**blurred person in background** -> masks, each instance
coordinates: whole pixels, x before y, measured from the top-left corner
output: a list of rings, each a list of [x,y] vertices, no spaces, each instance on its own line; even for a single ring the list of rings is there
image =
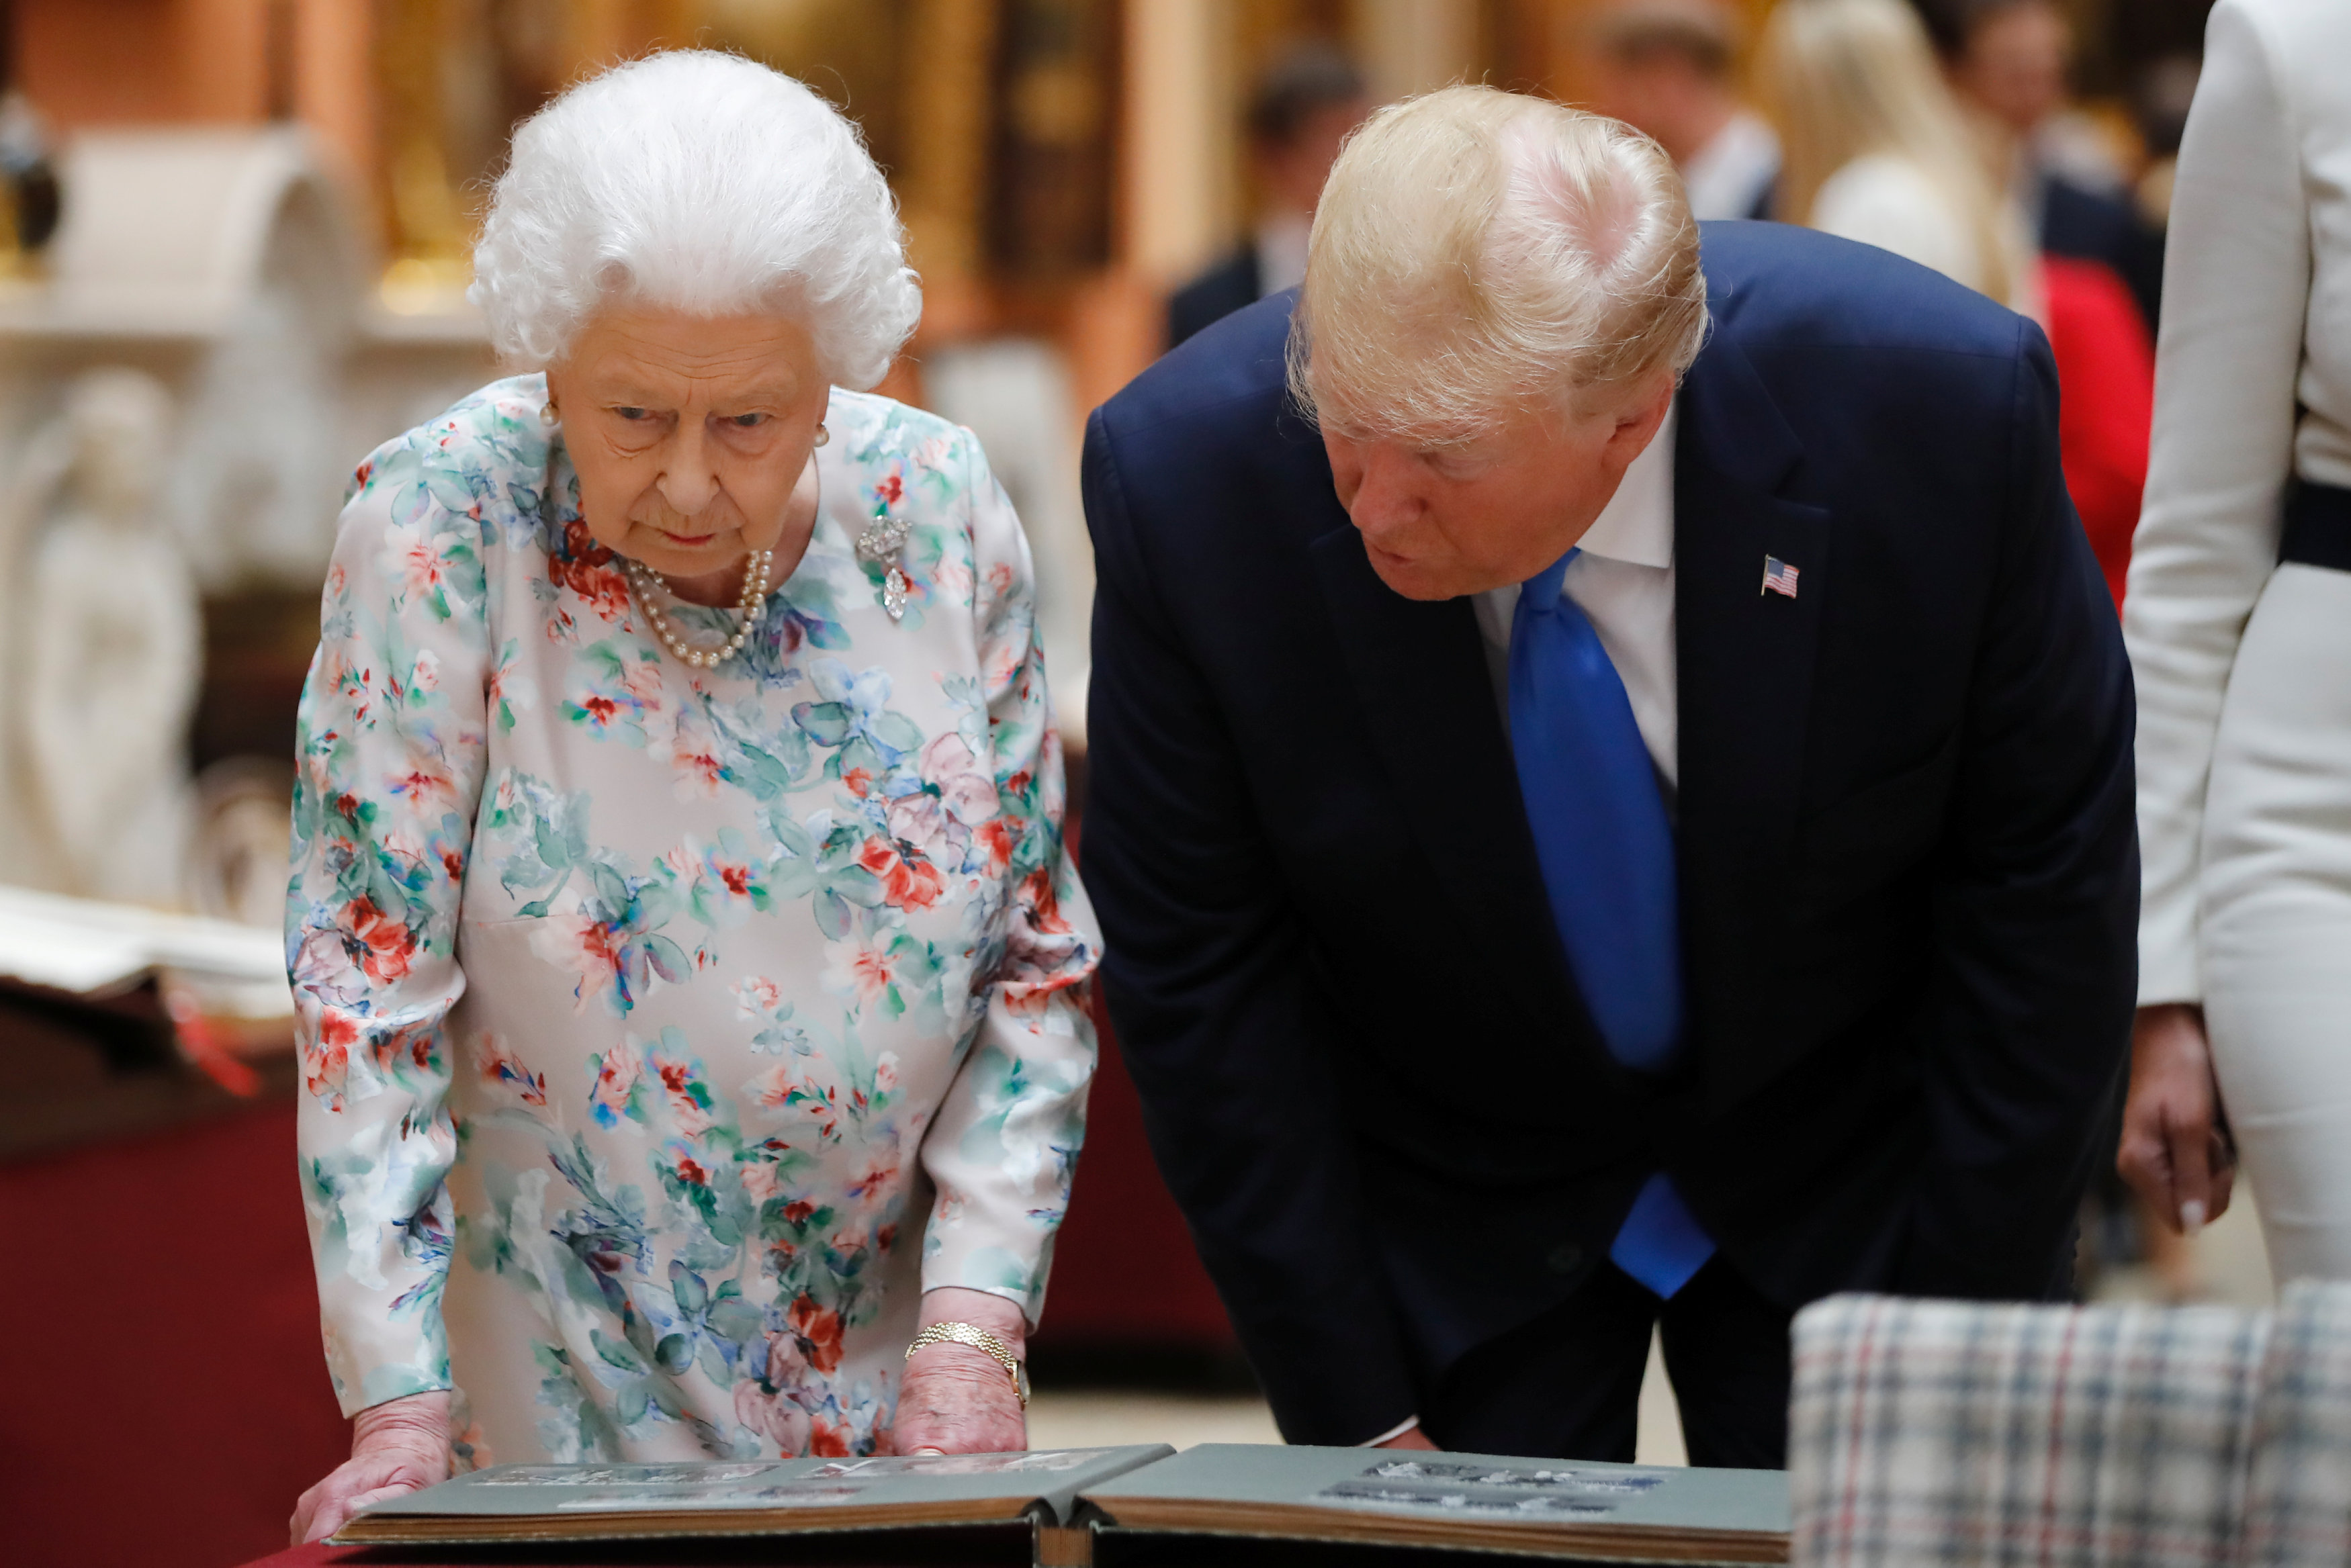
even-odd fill
[[[2147,470],[2155,378],[2155,348],[2137,303],[2114,271],[2101,263],[2053,254],[2041,257],[2040,269],[2045,323],[2061,382],[2060,441],[2066,484],[2118,612],[2123,605],[2134,535],[2138,523]]]
[[[298,1134],[330,1376],[354,1432],[352,1457],[300,1500],[295,1538],[319,1539],[367,1503],[496,1460],[671,1460],[1023,1448],[1024,1349],[1080,1144],[1094,1041],[1081,1002],[1098,945],[1061,842],[1062,780],[1021,527],[968,431],[860,389],[880,380],[921,308],[891,194],[854,127],[803,85],[738,57],[657,54],[576,87],[519,128],[475,252],[474,296],[502,354],[527,367],[379,450],[359,469],[326,583],[321,641],[303,699],[287,941],[304,1080]]]
[[[1993,176],[1968,120],[1938,68],[1928,34],[1904,0],[1784,0],[1767,25],[1759,56],[1759,80],[1782,130],[1787,153],[1778,197],[1782,217],[1881,246],[1928,265],[2044,323],[2063,384],[2061,449],[2069,490],[2116,603],[2120,602],[2144,474],[2152,392],[2152,348],[2136,305],[2119,279],[2101,265],[2039,257],[2019,204]]]
[[[1238,249],[1176,293],[1167,306],[1166,347],[1173,348],[1217,320],[1263,297],[1297,286],[1304,277],[1311,224],[1320,192],[1343,140],[1371,109],[1367,88],[1360,71],[1345,56],[1329,46],[1311,44],[1278,59],[1257,81],[1247,109],[1246,135],[1261,207],[1249,237]]]
[[[2068,137],[2068,76],[2074,42],[2071,23],[2050,0],[1917,0],[1993,173],[2035,225],[2043,308],[2064,391],[2061,434],[2068,487],[2118,608],[2124,597],[2131,540],[2140,514],[2153,402],[2153,328],[2160,296],[2162,245],[2121,194],[2121,173],[2085,124]]]
[[[1719,0],[1625,0],[1602,12],[1593,27],[1595,78],[1593,108],[1653,137],[1672,159],[1683,179],[1693,215],[1702,220],[1768,218],[1780,161],[1779,140],[1768,123],[1742,102],[1732,81],[1740,37],[1737,18]]]
[[[2167,1222],[2191,1231],[2227,1206],[2235,1149],[2255,1190],[2274,1278],[2351,1279],[2351,8],[2335,0],[2220,0],[2209,19],[2204,63],[2179,157],[2159,354],[2153,458],[2124,623],[2139,694],[2139,813],[2146,877],[2134,1064],[2119,1166]]]
[[[1785,0],[1773,10],[1761,37],[1757,66],[1758,90],[1780,134],[1784,156],[1774,203],[1778,218],[1892,250],[2037,319],[2042,306],[2028,227],[2011,200],[1992,182],[1938,69],[1925,30],[1904,0]]]
[[[2086,119],[2071,111],[2067,79],[2074,45],[2071,22],[2051,0],[1917,0],[1949,78],[1982,138],[1994,169],[2032,222],[2043,254],[2104,264],[2129,288],[2150,341],[2159,307],[2162,270],[2161,235],[2141,221],[2128,198],[2125,171]]]
[[[2146,160],[2132,187],[2132,198],[2142,222],[2159,234],[2168,229],[2179,150],[2200,73],[2200,59],[2189,54],[2169,54],[2150,62],[2139,71],[2132,94],[2132,112]]]

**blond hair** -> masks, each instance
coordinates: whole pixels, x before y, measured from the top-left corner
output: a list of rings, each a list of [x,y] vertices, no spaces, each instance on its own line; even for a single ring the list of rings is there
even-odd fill
[[[1938,69],[1925,27],[1905,0],[1783,0],[1774,7],[1761,41],[1756,76],[1760,95],[1782,138],[1783,154],[1776,198],[1776,215],[1788,222],[1811,224],[1820,190],[1834,174],[1855,160],[1875,154],[1896,156],[1914,165],[1949,204],[1976,249],[1981,276],[1968,280],[1993,299],[2010,300],[2024,281],[2004,226],[2001,194],[1980,162],[1972,133]]]
[[[1678,376],[1695,358],[1707,330],[1706,290],[1696,225],[1673,164],[1654,142],[1614,120],[1483,87],[1453,87],[1381,109],[1352,138],[1335,164],[1315,213],[1305,283],[1293,316],[1288,368],[1292,396],[1328,428],[1363,439],[1407,439],[1425,445],[1455,445],[1490,432],[1517,408],[1561,407],[1629,385],[1661,369]]]

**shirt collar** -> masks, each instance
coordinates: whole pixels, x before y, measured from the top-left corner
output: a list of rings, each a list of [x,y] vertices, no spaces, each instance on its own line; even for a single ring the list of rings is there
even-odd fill
[[[1671,567],[1674,560],[1674,450],[1678,411],[1678,393],[1656,435],[1625,472],[1614,496],[1579,542],[1585,554],[1656,568]]]

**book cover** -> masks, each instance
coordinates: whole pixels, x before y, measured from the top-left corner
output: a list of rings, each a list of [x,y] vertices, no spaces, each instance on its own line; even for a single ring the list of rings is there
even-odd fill
[[[929,1455],[863,1459],[496,1466],[375,1505],[351,1519],[331,1541],[335,1545],[496,1542],[735,1535],[1035,1521],[1048,1530],[1069,1524],[1082,1490],[1174,1453],[1165,1445],[977,1455]]]

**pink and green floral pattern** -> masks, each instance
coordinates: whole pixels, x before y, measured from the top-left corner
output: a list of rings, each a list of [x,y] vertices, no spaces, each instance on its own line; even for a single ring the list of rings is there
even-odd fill
[[[324,594],[321,642],[303,702],[288,936],[305,1081],[299,1149],[331,1373],[346,1412],[417,1391],[457,1387],[465,1460],[656,1459],[884,1451],[919,1291],[955,1284],[1000,1293],[1037,1314],[1078,1147],[1095,1049],[1081,1002],[1098,942],[1061,841],[1061,779],[1019,526],[968,433],[881,398],[834,394],[816,535],[744,653],[713,672],[686,669],[649,637],[613,557],[588,534],[559,436],[540,424],[541,379],[499,381],[377,452],[360,469]],[[873,517],[907,521],[912,602],[894,622],[853,540]],[[724,618],[686,608],[680,623],[715,642]]]

